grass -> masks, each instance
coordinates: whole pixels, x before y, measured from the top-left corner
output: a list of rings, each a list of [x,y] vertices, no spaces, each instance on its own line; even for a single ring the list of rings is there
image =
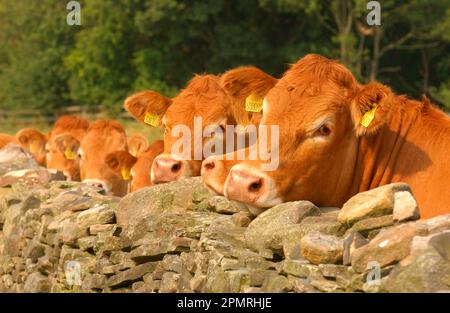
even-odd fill
[[[135,134],[140,134],[146,137],[149,143],[151,143],[155,140],[163,138],[163,130],[159,127],[157,128],[145,125],[134,120],[126,119],[117,119],[124,127],[128,136]],[[47,134],[51,129],[52,125],[38,120],[31,122],[27,123],[24,121],[4,121],[0,122],[0,132],[5,134],[14,135],[18,131],[23,128],[28,127],[34,128],[38,130],[44,134]],[[95,119],[88,118],[91,123]]]

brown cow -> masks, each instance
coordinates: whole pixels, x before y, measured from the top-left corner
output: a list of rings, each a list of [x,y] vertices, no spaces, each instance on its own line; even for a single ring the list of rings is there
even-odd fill
[[[28,149],[33,156],[36,160],[39,165],[44,166],[46,165],[46,149],[47,137],[35,129],[31,128],[24,128],[16,133],[15,137],[17,141],[23,148]]]
[[[425,99],[421,102],[396,95],[386,86],[375,82],[359,85],[351,72],[339,63],[317,55],[308,55],[292,66],[265,98],[264,111],[261,125],[278,125],[280,133],[279,150],[279,166],[276,170],[263,172],[261,168],[262,161],[244,161],[231,167],[224,189],[226,196],[260,208],[265,208],[284,201],[309,200],[321,206],[340,206],[356,193],[394,182],[406,182],[411,186],[420,206],[422,219],[450,212],[450,187],[450,166],[450,119],[441,111],[435,108]],[[226,171],[231,166],[226,161],[219,164],[209,165],[210,170]],[[223,174],[213,176],[222,178]]]
[[[138,156],[136,162],[131,169],[131,175],[132,179],[131,184],[131,193],[147,186],[152,186],[151,178],[150,177],[151,169],[154,159],[164,151],[164,142],[161,140],[156,140],[144,151]]]
[[[131,178],[130,174],[130,170],[136,159],[127,152],[127,139],[125,131],[118,121],[110,120],[99,120],[90,125],[87,133],[81,141],[78,153],[80,157],[80,168],[81,178],[83,182],[96,186],[106,193],[112,193],[117,196],[123,196],[128,192]]]
[[[127,138],[127,144],[129,153],[135,157],[137,157],[142,153],[147,150],[148,146],[148,142],[146,138],[142,135],[139,134],[135,134]]]
[[[189,159],[172,154],[172,149],[180,137],[172,135],[171,130],[178,125],[186,125],[192,132],[194,128],[194,117],[202,117],[202,130],[216,126],[223,134],[223,140],[227,136],[226,125],[235,125],[240,122],[247,125],[253,117],[245,112],[246,97],[250,96],[261,97],[273,86],[276,81],[273,77],[253,67],[242,67],[226,73],[221,78],[213,75],[196,75],[182,91],[175,98],[170,99],[151,91],[142,92],[129,97],[125,102],[124,107],[141,122],[155,126],[162,122],[165,128],[164,142],[165,146],[164,153],[156,158],[153,164],[151,174],[153,183],[161,183],[176,180],[182,177],[196,176],[200,174],[201,162],[204,156],[202,153],[203,149],[211,140],[203,138],[200,144],[194,144],[194,135],[191,139],[191,151]],[[239,84],[235,83],[235,77],[246,77]],[[254,80],[249,79],[252,75],[256,75]]]
[[[78,150],[80,146],[80,142],[86,134],[89,126],[88,121],[83,118],[75,116],[61,116],[55,123],[51,131],[50,131],[46,149],[47,155],[47,167],[51,169],[56,169],[62,171],[68,180],[79,181],[80,179],[80,171]]]
[[[10,143],[17,143],[16,138],[13,136],[12,136],[5,134],[0,134],[0,149],[1,149],[5,146]]]
[[[15,143],[30,151],[32,155],[36,160],[39,165],[45,166],[46,162],[45,157],[45,148],[47,137],[35,129],[29,128],[25,128],[18,131],[15,136],[12,136],[4,134],[0,134],[0,150],[4,146],[10,143]]]

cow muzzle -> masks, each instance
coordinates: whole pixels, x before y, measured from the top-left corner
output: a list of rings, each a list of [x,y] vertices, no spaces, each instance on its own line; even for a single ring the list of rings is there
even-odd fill
[[[241,167],[240,165],[236,165],[231,169],[226,181],[224,189],[225,196],[230,199],[235,200],[256,206],[257,207],[269,207],[281,203],[282,201],[278,196],[272,180],[265,173],[261,173],[254,169]]]
[[[155,158],[152,166],[151,173],[151,180],[153,184],[157,184],[175,181],[181,178],[186,176],[188,169],[187,170],[188,165],[186,161],[181,160],[172,158],[169,156],[162,155]]]
[[[226,176],[227,176],[225,172],[226,170],[222,160],[218,160],[216,157],[212,156],[204,160],[202,163],[201,173],[202,179],[206,187],[213,192],[219,195],[224,195],[224,187]]]

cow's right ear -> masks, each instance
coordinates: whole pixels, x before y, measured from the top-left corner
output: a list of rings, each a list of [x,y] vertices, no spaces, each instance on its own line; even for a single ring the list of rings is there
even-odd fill
[[[230,95],[234,97],[246,97],[253,93],[263,98],[267,94],[269,90],[273,88],[277,82],[277,79],[257,68],[252,66],[246,66],[230,70],[226,72],[221,76],[220,83],[222,88]]]
[[[137,162],[137,158],[133,156],[129,153],[125,151],[116,151],[108,154],[105,158],[105,162],[108,167],[116,174],[122,177],[123,180],[131,180],[131,169],[136,162]]]
[[[266,95],[276,84],[278,80],[265,72],[253,66],[246,66],[230,70],[226,72],[221,76],[220,83],[221,86],[229,96],[233,99],[232,104],[233,114],[239,124],[249,124],[248,113],[256,113],[261,112],[263,99]]]
[[[395,96],[391,89],[386,86],[376,82],[371,82],[361,87],[361,88],[351,102],[350,107],[351,115],[355,128],[356,133],[358,136],[375,134],[374,133],[387,122],[392,111],[394,104],[394,98]]]
[[[134,135],[129,137],[128,136],[127,141],[128,151],[132,156],[137,157],[144,151],[148,148],[148,142],[147,140],[144,136],[137,134]]]
[[[163,96],[156,92],[152,91],[143,91],[130,96],[125,100],[124,104],[124,108],[134,117],[141,122],[148,125],[155,127],[161,125],[162,118],[165,113],[170,105],[172,100]]]

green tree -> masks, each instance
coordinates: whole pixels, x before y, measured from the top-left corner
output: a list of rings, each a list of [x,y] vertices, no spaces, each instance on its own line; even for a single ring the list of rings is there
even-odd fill
[[[39,1],[13,0],[5,0],[0,3],[0,40],[3,44],[0,50],[0,105],[4,108],[37,108],[51,111],[70,102],[67,82],[69,74],[63,64],[63,59],[73,45],[73,37],[77,29],[72,27],[68,27],[66,23],[66,1],[43,0]]]

